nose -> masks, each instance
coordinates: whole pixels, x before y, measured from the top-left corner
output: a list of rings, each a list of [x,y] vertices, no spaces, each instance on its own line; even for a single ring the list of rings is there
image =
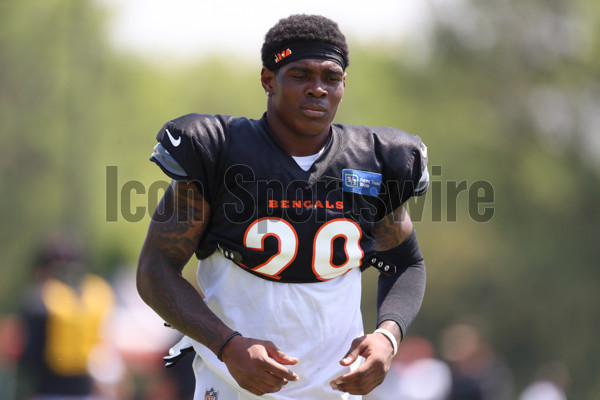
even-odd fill
[[[309,96],[318,97],[316,98],[327,96],[328,92],[327,91],[324,87],[324,85],[321,79],[315,79],[313,80],[312,80],[307,88],[306,94]]]

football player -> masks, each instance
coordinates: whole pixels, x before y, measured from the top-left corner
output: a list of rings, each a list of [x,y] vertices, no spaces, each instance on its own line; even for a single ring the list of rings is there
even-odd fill
[[[195,350],[196,399],[212,397],[248,399],[357,399],[383,382],[398,345],[421,305],[425,283],[425,267],[411,221],[402,205],[409,197],[423,194],[428,189],[427,150],[418,137],[393,128],[331,124],[344,94],[348,57],[347,43],[336,23],[319,15],[294,15],[279,21],[266,35],[262,50],[261,84],[267,95],[266,113],[259,120],[221,115],[188,114],[163,124],[151,159],[173,180],[152,219],[138,263],[138,290],[143,299],[173,327],[186,335],[164,360],[171,365],[187,346]],[[364,335],[361,314],[361,271],[370,266],[379,269],[377,330]],[[204,297],[180,274],[193,253],[200,259],[196,277]]]

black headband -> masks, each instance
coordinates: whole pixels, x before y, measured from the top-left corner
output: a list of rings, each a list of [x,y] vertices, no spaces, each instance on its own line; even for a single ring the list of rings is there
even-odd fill
[[[319,59],[332,61],[340,65],[343,70],[347,69],[342,50],[335,46],[329,43],[318,41],[312,42],[300,42],[283,45],[281,49],[273,54],[264,64],[265,67],[273,71],[291,62],[303,59]]]

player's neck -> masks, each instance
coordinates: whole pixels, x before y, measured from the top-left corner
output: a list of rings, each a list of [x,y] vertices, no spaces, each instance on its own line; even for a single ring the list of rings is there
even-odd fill
[[[325,135],[321,136],[320,135],[319,140],[315,140],[312,138],[309,139],[305,137],[295,137],[290,140],[286,140],[282,141],[279,137],[276,137],[280,144],[291,156],[298,157],[303,157],[310,156],[314,155],[318,153],[325,147],[328,138],[328,134]]]
[[[292,156],[299,157],[310,156],[318,153],[325,147],[331,130],[330,126],[324,132],[305,134],[307,133],[298,133],[291,130],[276,121],[271,121],[267,120],[270,130],[273,137],[279,144],[286,151]]]

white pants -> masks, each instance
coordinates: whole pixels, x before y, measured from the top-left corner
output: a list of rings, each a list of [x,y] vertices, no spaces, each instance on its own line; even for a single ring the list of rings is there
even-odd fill
[[[193,362],[193,367],[195,375],[196,381],[194,400],[256,400],[279,399],[283,398],[288,399],[288,397],[279,397],[277,393],[266,394],[262,396],[256,396],[249,393],[242,393],[239,388],[234,388],[228,383],[217,376],[204,362],[200,356],[196,355]],[[355,400],[361,400],[362,396],[352,396],[347,393],[340,394],[340,399]]]
[[[211,391],[216,392],[214,396],[214,400],[249,400],[254,398],[248,397],[239,392],[226,382],[213,373],[205,364],[200,356],[196,355],[193,362],[193,367],[195,375],[196,381],[194,400],[202,400],[211,399]]]

